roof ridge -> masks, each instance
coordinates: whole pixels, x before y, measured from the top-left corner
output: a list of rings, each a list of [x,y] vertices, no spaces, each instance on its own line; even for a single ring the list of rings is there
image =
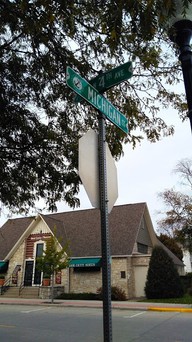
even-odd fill
[[[98,210],[98,208],[95,208],[91,207],[93,208],[79,209],[78,208],[75,210],[76,209],[64,211],[52,213],[44,214],[39,213],[40,215],[53,218],[53,216],[58,215],[66,214],[71,213],[76,213],[86,211],[94,210]],[[136,203],[130,203],[114,205],[113,209],[114,208],[128,206],[145,205],[148,203],[144,202],[138,202]]]

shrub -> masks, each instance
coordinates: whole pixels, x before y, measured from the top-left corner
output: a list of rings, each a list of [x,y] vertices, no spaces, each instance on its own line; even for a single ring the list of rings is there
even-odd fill
[[[95,293],[64,293],[60,294],[57,298],[58,299],[63,299],[70,300],[68,299],[79,300],[96,300],[98,299],[98,295]]]
[[[102,300],[102,287],[100,287],[97,291],[97,293],[63,293],[58,296],[57,299],[64,299],[83,300]],[[124,290],[119,287],[115,286],[112,286],[111,289],[111,299],[114,301],[123,301],[127,300],[127,298]]]
[[[183,276],[180,276],[180,278],[182,282],[185,294],[186,292],[187,294],[187,290],[192,287],[192,277],[191,273],[189,273]]]
[[[191,287],[189,288],[188,288],[187,292],[191,297],[192,295],[192,287]]]
[[[153,250],[149,265],[148,273],[145,288],[145,294],[148,299],[173,298],[177,298],[182,297],[184,293],[182,283],[178,273],[172,260],[163,248],[157,245]]]
[[[116,301],[123,301],[127,300],[126,294],[124,290],[117,286],[112,286],[111,289],[111,300]],[[97,291],[98,297],[98,299],[102,299],[103,297],[103,290],[101,286],[100,289],[99,287]]]

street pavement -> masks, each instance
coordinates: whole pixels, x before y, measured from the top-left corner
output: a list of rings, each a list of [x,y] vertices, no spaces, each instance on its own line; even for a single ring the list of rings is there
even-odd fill
[[[102,301],[78,300],[62,300],[54,299],[54,303],[52,304],[50,299],[35,299],[13,298],[6,298],[0,295],[0,305],[31,305],[50,306],[50,305],[66,307],[79,307],[98,308],[102,308],[103,304]],[[192,305],[182,304],[157,303],[142,302],[128,300],[130,301],[112,301],[112,309],[125,309],[145,311],[149,310],[152,311],[164,311],[187,312],[192,312]]]

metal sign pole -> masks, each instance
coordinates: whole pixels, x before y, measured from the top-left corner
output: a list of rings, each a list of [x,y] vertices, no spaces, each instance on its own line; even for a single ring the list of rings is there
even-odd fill
[[[99,111],[99,154],[98,152],[99,160],[99,176],[100,198],[100,203],[101,225],[101,236],[102,258],[102,275],[103,297],[103,324],[104,342],[112,342],[112,327],[111,304],[111,269],[110,254],[109,235],[108,212],[107,186],[106,160],[106,152],[105,139],[106,141],[105,132],[105,116]]]

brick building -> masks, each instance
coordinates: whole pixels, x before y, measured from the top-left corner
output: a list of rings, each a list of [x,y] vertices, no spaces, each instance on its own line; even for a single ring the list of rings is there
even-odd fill
[[[100,212],[98,209],[88,209],[45,215],[39,214],[35,217],[28,217],[13,219],[9,219],[0,230],[0,273],[4,273],[6,277],[6,283],[10,286],[14,286],[25,287],[29,286],[42,288],[43,273],[36,269],[36,257],[40,255],[45,247],[46,239],[56,231],[57,236],[62,238],[62,245],[69,241],[71,252],[71,256],[70,266],[55,276],[54,283],[55,287],[68,292],[80,293],[81,292],[96,292],[102,283],[102,274]],[[156,237],[146,203],[138,203],[124,205],[114,206],[109,216],[110,245],[111,263],[111,283],[120,287],[125,290],[128,298],[139,297],[144,295],[144,289],[148,267],[152,249],[155,245],[162,245],[160,241]],[[180,274],[184,274],[184,266],[182,262],[164,246],[163,246],[172,258]]]

